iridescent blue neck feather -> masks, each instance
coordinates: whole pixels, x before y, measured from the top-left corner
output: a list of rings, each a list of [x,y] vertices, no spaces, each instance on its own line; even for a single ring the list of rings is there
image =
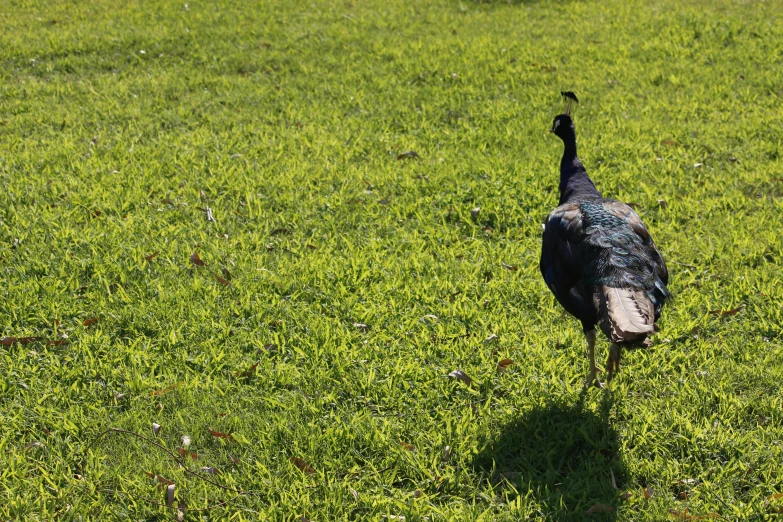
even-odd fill
[[[577,155],[576,137],[573,127],[562,130],[558,135],[564,141],[564,152],[561,160],[560,171],[560,182],[559,186],[560,194],[560,199],[559,204],[601,198],[601,194],[590,179],[583,165]]]

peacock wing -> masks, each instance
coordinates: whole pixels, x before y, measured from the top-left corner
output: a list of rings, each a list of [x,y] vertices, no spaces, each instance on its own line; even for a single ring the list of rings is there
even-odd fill
[[[603,202],[604,208],[613,215],[623,220],[633,231],[637,235],[642,239],[643,244],[647,250],[649,256],[656,265],[656,274],[660,278],[664,285],[668,284],[668,271],[664,260],[656,246],[647,228],[639,216],[632,207],[622,202],[615,200],[608,199]]]
[[[554,209],[549,215],[545,224],[540,264],[541,272],[547,285],[556,296],[566,295],[581,277],[582,257],[582,243],[585,237],[582,211],[578,204],[564,204]]]

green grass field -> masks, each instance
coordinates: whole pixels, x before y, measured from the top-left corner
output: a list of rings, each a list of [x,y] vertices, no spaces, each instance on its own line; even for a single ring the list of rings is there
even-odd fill
[[[167,480],[186,520],[434,521],[591,520],[777,520],[783,510],[783,239],[783,5],[780,1],[434,2],[367,1],[333,2],[47,2],[6,0],[0,4],[0,281],[0,520],[176,520],[178,511],[166,508]],[[603,194],[634,203],[668,261],[674,298],[665,310],[653,349],[628,352],[611,390],[582,390],[587,367],[582,329],[556,303],[538,273],[542,222],[556,204],[561,141],[546,134],[565,88],[576,91],[582,102],[574,111],[582,160]],[[459,368],[472,378],[472,386],[446,376]],[[598,359],[605,360],[608,343],[601,338]]]

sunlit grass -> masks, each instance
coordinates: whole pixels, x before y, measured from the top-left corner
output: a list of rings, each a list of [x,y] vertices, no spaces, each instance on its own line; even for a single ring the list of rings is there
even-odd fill
[[[194,510],[229,501],[209,511],[184,514],[186,519],[281,520],[449,520],[665,520],[671,512],[762,520],[783,504],[770,496],[783,492],[783,399],[783,306],[783,156],[783,11],[778,2],[463,2],[316,2],[242,4],[5,2],[0,8],[0,336],[39,339],[5,340],[0,350],[0,519],[171,520],[164,491],[146,472],[176,483],[175,500]],[[635,204],[669,263],[674,300],[666,307],[653,350],[629,352],[611,392],[581,390],[587,362],[579,324],[560,310],[538,274],[541,223],[556,203],[560,141],[545,134],[566,87],[583,101],[574,111],[582,160],[604,194]],[[111,428],[139,433],[179,456],[183,435],[191,439],[182,461],[192,469],[217,468],[211,483],[189,474],[158,446]],[[458,368],[472,378],[471,386],[446,376]],[[514,361],[503,373],[496,366],[505,357]]]

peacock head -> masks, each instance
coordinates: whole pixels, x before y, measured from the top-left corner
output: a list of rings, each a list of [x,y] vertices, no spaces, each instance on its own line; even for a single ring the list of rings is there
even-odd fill
[[[575,127],[572,119],[569,114],[560,114],[555,117],[551,128],[549,132],[553,133],[557,136],[564,140],[568,139],[575,138]]]
[[[561,91],[561,95],[565,104],[564,112],[555,117],[551,128],[549,132],[553,133],[565,141],[575,140],[575,129],[571,115],[570,117],[572,104],[580,102],[577,97],[572,91]]]

